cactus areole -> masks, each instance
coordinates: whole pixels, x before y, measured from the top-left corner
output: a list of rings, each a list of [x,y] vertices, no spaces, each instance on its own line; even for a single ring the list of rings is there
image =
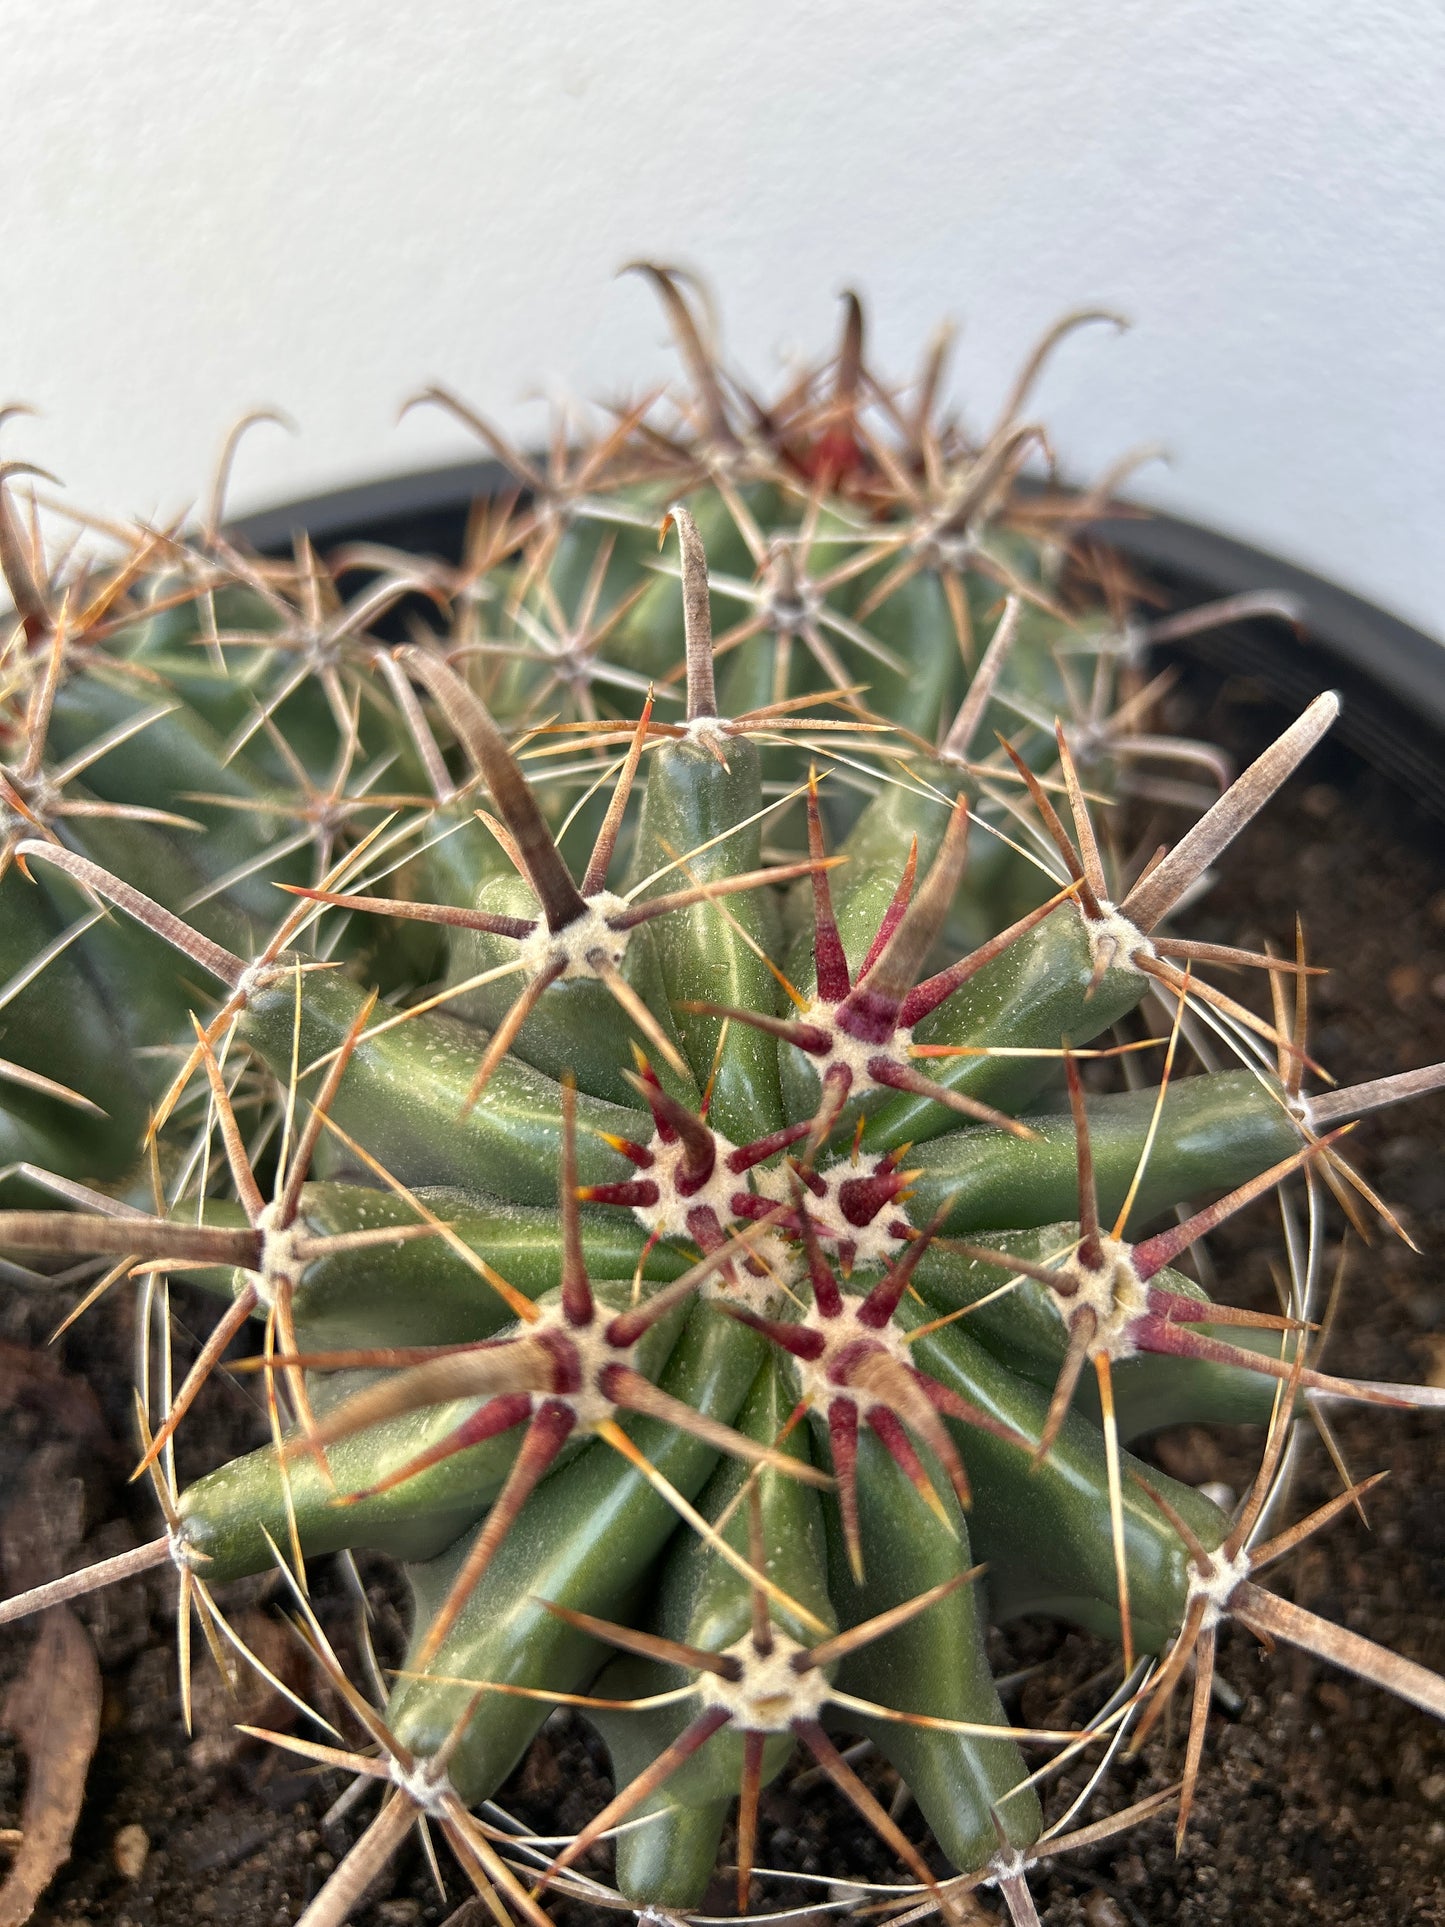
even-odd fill
[[[898,1903],[963,1921],[999,1905],[1030,1921],[1029,1866],[1084,1839],[1052,1793],[1057,1765],[1148,1732],[1193,1664],[1180,1834],[1200,1770],[1219,1622],[1305,1647],[1440,1715],[1440,1679],[1271,1593],[1268,1566],[1360,1491],[1301,1521],[1270,1505],[1290,1429],[1324,1400],[1429,1405],[1438,1394],[1326,1374],[1310,1355],[1322,1307],[1313,1253],[1297,1249],[1287,1302],[1261,1314],[1204,1293],[1190,1249],[1229,1214],[1282,1186],[1394,1223],[1345,1162],[1352,1117],[1441,1083],[1439,1066],[1338,1090],[1310,1054],[1307,959],[1195,941],[1189,910],[1230,844],[1329,729],[1339,702],[1322,694],[1248,770],[1153,730],[1142,626],[1094,583],[1069,544],[1082,507],[1013,486],[1043,432],[1026,414],[1041,345],[993,430],[974,438],[942,411],[939,361],[897,390],[871,372],[851,297],[838,353],[766,403],[723,374],[682,279],[649,266],[687,364],[688,385],[532,462],[452,395],[429,391],[514,471],[515,493],[477,505],[457,564],[372,548],[259,559],[224,534],[221,479],[199,530],[119,528],[55,561],[22,504],[23,462],[0,470],[0,560],[10,592],[0,669],[0,1254],[97,1295],[135,1275],[164,1342],[167,1274],[213,1295],[209,1333],[183,1371],[148,1374],[137,1409],[162,1528],[150,1546],[0,1606],[3,1620],[154,1565],[174,1568],[183,1623],[224,1631],[217,1583],[280,1566],[306,1636],[369,1739],[359,1752],[319,1725],[276,1741],[375,1782],[380,1807],[304,1920],[342,1922],[417,1820],[433,1820],[496,1917],[541,1922],[555,1896],[695,1909],[724,1861],[740,1912],[749,1907],[762,1788],[799,1758],[834,1785],[895,1860]],[[616,1795],[572,1840],[525,1846],[481,1816],[554,1705],[581,1707],[611,1749]],[[410,1650],[381,1704],[344,1676],[305,1600],[305,1563],[353,1547],[404,1562],[415,1601]],[[1012,1726],[984,1655],[987,1626],[1020,1611],[1054,1612],[1116,1641],[1117,1674],[1064,1731]],[[1161,1412],[1268,1424],[1259,1482],[1232,1513],[1130,1454]],[[180,1488],[169,1447],[224,1358],[264,1390],[271,1440]],[[1131,853],[1116,803],[1131,793],[1183,805],[1164,848]],[[898,1772],[917,1807],[897,1818],[852,1762],[861,1738]]]

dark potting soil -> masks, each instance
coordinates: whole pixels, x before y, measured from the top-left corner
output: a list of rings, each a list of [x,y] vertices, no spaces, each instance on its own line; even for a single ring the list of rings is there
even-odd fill
[[[1176,1858],[1171,1812],[1093,1850],[1053,1862],[1033,1879],[1046,1927],[1325,1927],[1445,1925],[1445,1732],[1423,1714],[1286,1649],[1266,1656],[1244,1632],[1222,1636],[1221,1679],[1191,1831]],[[370,1800],[328,1827],[321,1819],[347,1782],[234,1732],[235,1721],[298,1730],[283,1697],[243,1676],[238,1703],[224,1693],[197,1637],[194,1735],[182,1728],[172,1627],[174,1586],[168,1573],[137,1580],[80,1606],[102,1666],[101,1735],[71,1856],[33,1916],[41,1927],[92,1920],[118,1927],[277,1927],[293,1921],[372,1812]],[[1445,835],[1389,783],[1327,746],[1234,848],[1217,889],[1190,917],[1191,935],[1286,947],[1301,911],[1312,957],[1332,970],[1317,982],[1312,1050],[1345,1082],[1445,1057]],[[44,1341],[70,1300],[57,1293],[8,1292],[0,1319],[0,1539],[11,1588],[153,1536],[156,1516],[142,1489],[126,1487],[135,1332],[133,1299],[118,1292],[47,1349]],[[1339,1446],[1354,1476],[1389,1466],[1390,1478],[1368,1498],[1369,1529],[1349,1513],[1271,1577],[1287,1595],[1436,1669],[1445,1669],[1445,1517],[1438,1422],[1397,1412],[1358,1408],[1335,1417]],[[1420,1253],[1382,1234],[1353,1255],[1325,1363],[1368,1378],[1445,1378],[1445,1102],[1438,1098],[1366,1122],[1350,1141],[1349,1157],[1400,1212]],[[827,1786],[796,1769],[765,1795],[758,1851],[762,1863],[826,1876],[897,1881],[898,1869]],[[996,1636],[995,1672],[1024,1674],[1009,1708],[1029,1724],[1068,1724],[1104,1697],[1114,1658],[1105,1645],[1049,1623],[1027,1622]],[[554,1714],[501,1801],[540,1833],[574,1832],[611,1792],[604,1752],[578,1719]],[[1255,684],[1192,666],[1170,699],[1172,727],[1212,737],[1244,762],[1284,720]],[[489,1917],[441,1851],[449,1898],[441,1897],[414,1845],[357,1920],[360,1927],[478,1926]],[[276,1619],[273,1581],[225,1589],[231,1619],[283,1680],[349,1730],[332,1694]],[[1258,1429],[1194,1429],[1156,1441],[1154,1455],[1175,1477],[1245,1489],[1260,1457]],[[1266,1202],[1218,1233],[1210,1248],[1230,1298],[1272,1307],[1278,1223]],[[252,1390],[220,1380],[181,1433],[181,1479],[261,1436]],[[1177,1719],[1112,1775],[1083,1818],[1093,1819],[1172,1782],[1182,1761],[1183,1705]],[[331,1561],[312,1574],[315,1605],[347,1666],[359,1668],[357,1597]],[[380,1664],[396,1663],[402,1647],[402,1588],[383,1560],[360,1563]],[[1322,1444],[1303,1452],[1289,1515],[1298,1518],[1339,1489]],[[0,1829],[18,1826],[26,1771],[18,1748],[0,1736]],[[25,1667],[35,1628],[0,1633],[0,1687]],[[753,1909],[803,1904],[807,1889],[759,1879]],[[874,1759],[859,1768],[888,1805],[899,1796],[895,1778]],[[562,1903],[557,1919],[576,1924],[619,1916]],[[177,1304],[205,1331],[208,1308],[177,1290]],[[1055,1785],[1050,1810],[1083,1781],[1084,1768]],[[1332,1207],[1328,1267],[1339,1250],[1341,1220]],[[899,1805],[903,1827],[922,1839],[917,1813]],[[709,1899],[729,1910],[727,1881]]]

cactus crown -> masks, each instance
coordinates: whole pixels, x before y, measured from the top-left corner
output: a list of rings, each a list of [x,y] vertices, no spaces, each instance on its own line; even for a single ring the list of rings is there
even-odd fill
[[[765,402],[725,374],[683,278],[650,266],[691,380],[669,414],[651,400],[534,463],[450,393],[429,390],[513,472],[516,492],[477,505],[456,565],[369,548],[260,559],[223,533],[223,469],[202,530],[106,529],[115,553],[52,561],[0,470],[0,559],[13,601],[0,685],[0,1248],[97,1296],[132,1272],[173,1274],[215,1297],[219,1316],[180,1381],[141,1388],[141,1449],[166,1528],[152,1545],[0,1607],[2,1620],[167,1561],[215,1646],[223,1581],[279,1563],[313,1651],[367,1739],[361,1750],[290,1733],[277,1742],[380,1782],[381,1810],[304,1919],[340,1923],[416,1819],[434,1818],[497,1916],[542,1921],[549,1893],[607,1897],[589,1850],[616,1827],[614,1886],[637,1907],[698,1905],[735,1812],[736,1905],[748,1908],[762,1791],[799,1744],[901,1863],[901,1894],[964,1921],[985,1885],[1029,1921],[1028,1865],[1101,1832],[1044,1817],[1058,1764],[1149,1730],[1195,1661],[1179,1828],[1194,1796],[1220,1619],[1305,1647],[1443,1714],[1439,1679],[1279,1599],[1255,1576],[1365,1488],[1262,1540],[1264,1512],[1291,1425],[1321,1400],[1431,1403],[1429,1392],[1326,1375],[1310,1359],[1319,1308],[1311,1253],[1277,1313],[1218,1303],[1176,1265],[1224,1217],[1285,1182],[1328,1187],[1358,1225],[1386,1210],[1344,1161],[1349,1117],[1440,1082],[1439,1067],[1323,1095],[1306,1033],[1308,961],[1202,944],[1175,930],[1217,859],[1331,725],[1339,703],[1324,695],[1232,783],[1213,752],[1151,733],[1146,629],[1089,582],[1070,537],[1095,504],[1016,487],[1044,434],[1022,414],[1052,332],[981,440],[941,410],[942,348],[907,391],[874,376],[851,296],[838,354]],[[1011,1726],[983,1653],[989,1617],[1054,1609],[1118,1637],[1120,1678],[1099,1712],[1065,1732]],[[478,1819],[553,1704],[585,1707],[613,1753],[617,1796],[550,1860]],[[410,1653],[379,1708],[343,1672],[305,1597],[306,1561],[357,1546],[405,1561],[416,1601]],[[1261,1478],[1234,1517],[1129,1454],[1167,1385],[1180,1421],[1255,1414],[1271,1425]],[[171,1440],[242,1334],[258,1334],[271,1442],[178,1490]],[[1119,846],[1119,797],[1189,803],[1194,824],[1142,864]],[[862,1734],[911,1787],[933,1845],[912,1840],[837,1745]],[[1215,983],[1219,968],[1265,973],[1270,1015]],[[1240,1066],[1208,1069],[1207,1034]]]

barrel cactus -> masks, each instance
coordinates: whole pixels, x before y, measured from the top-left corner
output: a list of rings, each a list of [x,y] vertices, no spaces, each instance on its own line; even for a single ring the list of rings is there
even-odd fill
[[[1029,1865],[1113,1824],[1046,1817],[1057,1763],[1139,1738],[1193,1668],[1178,1827],[1194,1796],[1221,1620],[1303,1647],[1444,1715],[1445,1683],[1273,1594],[1258,1575],[1361,1490],[1294,1524],[1275,1516],[1273,1477],[1293,1423],[1328,1400],[1430,1403],[1429,1391],[1325,1375],[1309,1356],[1321,1305],[1310,1251],[1277,1313],[1216,1302],[1180,1263],[1232,1211],[1286,1182],[1330,1187],[1353,1218],[1385,1209],[1352,1175],[1339,1141],[1353,1116],[1442,1082],[1438,1065],[1343,1091],[1324,1082],[1305,1028],[1310,963],[1190,940],[1187,908],[1230,842],[1323,736],[1339,706],[1324,695],[1233,783],[1210,750],[1153,733],[1141,624],[1089,579],[1069,541],[1087,505],[1017,487],[1043,431],[1023,415],[1043,344],[990,433],[973,438],[941,411],[938,356],[915,388],[892,390],[868,369],[854,300],[838,353],[767,404],[724,375],[682,278],[651,267],[691,376],[670,414],[654,398],[534,463],[448,394],[514,476],[473,514],[459,563],[365,548],[263,559],[227,538],[217,497],[198,531],[98,525],[110,546],[53,561],[4,467],[0,555],[13,603],[0,678],[0,1252],[99,1294],[134,1273],[163,1336],[168,1275],[215,1296],[215,1324],[182,1377],[147,1372],[137,1413],[164,1529],[152,1544],[0,1607],[5,1620],[154,1565],[175,1568],[185,1651],[194,1618],[218,1651],[228,1635],[215,1586],[277,1565],[366,1746],[293,1733],[279,1742],[377,1781],[381,1808],[304,1919],[342,1922],[419,1817],[435,1820],[496,1915],[540,1922],[553,1894],[695,1908],[723,1855],[747,1910],[762,1790],[801,1748],[897,1857],[900,1903],[973,1919],[982,1888],[1030,1921]],[[984,1653],[988,1624],[1043,1610],[1116,1639],[1120,1666],[1097,1713],[1066,1731],[1011,1726]],[[611,1750],[617,1794],[572,1841],[544,1853],[478,1818],[556,1704],[583,1707]],[[404,1561],[416,1601],[410,1651],[382,1706],[342,1673],[305,1601],[306,1561],[364,1547]],[[1270,1426],[1260,1481],[1232,1513],[1129,1452],[1161,1423],[1243,1417]],[[170,1443],[220,1364],[261,1374],[272,1440],[178,1490]],[[1194,825],[1142,864],[1120,847],[1118,798],[1137,791],[1193,805]],[[861,1735],[907,1784],[932,1838],[914,1839],[838,1744]],[[1216,985],[1220,969],[1262,972],[1271,1015]],[[1236,1068],[1189,1070],[1202,1031]]]

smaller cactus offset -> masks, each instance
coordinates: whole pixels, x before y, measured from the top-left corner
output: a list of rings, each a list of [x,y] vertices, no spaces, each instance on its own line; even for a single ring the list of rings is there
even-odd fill
[[[650,266],[692,381],[671,412],[651,400],[534,463],[447,393],[516,480],[473,513],[458,564],[371,548],[258,559],[223,533],[223,472],[201,531],[103,528],[115,551],[53,563],[0,468],[0,560],[14,605],[0,667],[0,1255],[96,1298],[132,1274],[168,1273],[216,1300],[211,1331],[174,1384],[162,1293],[146,1297],[168,1368],[140,1388],[140,1451],[165,1527],[152,1544],[0,1606],[0,1623],[156,1565],[176,1572],[185,1692],[192,1617],[222,1652],[221,1583],[279,1566],[306,1638],[360,1736],[275,1734],[279,1746],[378,1782],[378,1811],[303,1920],[342,1923],[418,1820],[433,1819],[497,1918],[544,1922],[551,1896],[688,1911],[726,1863],[740,1914],[751,1900],[763,1789],[800,1758],[828,1780],[896,1859],[900,1906],[982,1919],[981,1889],[1028,1923],[1030,1865],[1133,1823],[1160,1800],[1081,1827],[1050,1798],[1057,1767],[1144,1738],[1194,1668],[1177,1822],[1182,1838],[1201,1767],[1219,1623],[1305,1649],[1445,1718],[1445,1680],[1281,1598],[1262,1575],[1371,1483],[1288,1525],[1270,1504],[1291,1427],[1327,1401],[1431,1406],[1438,1393],[1321,1372],[1313,1250],[1279,1312],[1241,1310],[1179,1268],[1199,1238],[1278,1185],[1330,1192],[1359,1227],[1389,1214],[1344,1160],[1352,1118],[1445,1083],[1445,1065],[1338,1090],[1309,1053],[1309,962],[1192,940],[1188,907],[1228,847],[1327,731],[1340,705],[1324,694],[1233,782],[1214,751],[1153,733],[1141,625],[1089,579],[1070,537],[1094,505],[1015,486],[1044,433],[1022,411],[1051,336],[982,439],[940,412],[941,350],[905,391],[870,372],[852,298],[838,354],[767,404],[724,375],[681,277]],[[1094,1715],[1063,1731],[1011,1726],[986,1660],[986,1628],[1025,1612],[1055,1613],[1117,1642],[1118,1668]],[[480,1818],[554,1706],[580,1707],[610,1749],[616,1793],[573,1840],[547,1854]],[[343,1672],[305,1595],[306,1562],[356,1547],[402,1561],[416,1602],[409,1652],[381,1706]],[[1269,1425],[1260,1477],[1233,1514],[1130,1453],[1161,1424],[1245,1419]],[[178,1490],[171,1442],[220,1366],[260,1375],[272,1438]],[[1121,797],[1187,805],[1193,824],[1141,866],[1120,851]],[[907,1787],[925,1824],[900,1823],[850,1749],[861,1738]],[[1220,969],[1261,975],[1271,1015],[1217,986]],[[1238,1068],[1192,1068],[1206,1031]]]

